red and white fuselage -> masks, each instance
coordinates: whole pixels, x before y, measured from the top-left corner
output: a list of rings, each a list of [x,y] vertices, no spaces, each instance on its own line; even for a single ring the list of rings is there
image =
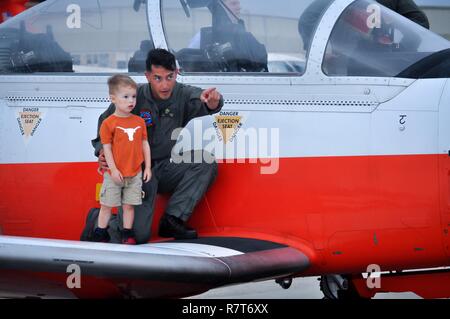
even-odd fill
[[[208,73],[200,75],[180,74],[178,80],[187,84],[203,87],[216,87],[224,96],[225,106],[219,114],[194,120],[183,130],[178,147],[183,150],[204,148],[214,153],[220,165],[217,180],[197,208],[190,222],[202,236],[230,236],[256,238],[281,243],[299,249],[310,259],[311,266],[303,275],[363,273],[371,263],[379,265],[383,271],[441,267],[450,266],[450,125],[450,82],[448,78],[414,79],[387,77],[328,77],[321,70],[323,55],[335,21],[350,1],[335,1],[325,14],[312,46],[305,73],[301,76]],[[89,208],[100,206],[95,196],[102,178],[97,172],[97,162],[90,142],[96,135],[98,117],[110,103],[106,88],[107,75],[55,74],[0,75],[0,235],[78,240]],[[158,196],[151,240],[157,239],[157,226],[167,198]],[[152,34],[156,46],[168,47],[155,25]],[[149,4],[149,20],[158,15]],[[134,76],[136,82],[145,83],[145,76]]]

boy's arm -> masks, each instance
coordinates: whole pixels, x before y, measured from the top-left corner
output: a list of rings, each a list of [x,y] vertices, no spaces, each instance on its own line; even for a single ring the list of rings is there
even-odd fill
[[[151,170],[151,152],[148,140],[143,140],[143,148],[144,156],[145,168],[150,168]]]
[[[111,176],[115,182],[122,182],[123,178],[120,171],[116,167],[113,155],[112,150],[111,144],[103,144],[103,148],[106,161],[110,170],[111,170]]]
[[[111,103],[107,110],[100,115],[98,121],[97,131],[97,135],[96,138],[91,141],[91,143],[95,150],[94,155],[98,157],[102,148],[101,140],[100,135],[100,129],[102,124],[104,120],[112,114],[113,114],[115,110],[115,106]]]
[[[145,182],[148,182],[150,180],[151,176],[151,152],[148,140],[146,139],[142,141],[144,158],[145,166],[143,178]]]

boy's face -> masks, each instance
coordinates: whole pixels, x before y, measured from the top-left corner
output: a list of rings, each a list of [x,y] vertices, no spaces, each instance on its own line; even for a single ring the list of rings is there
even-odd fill
[[[114,103],[116,110],[123,114],[129,114],[134,108],[136,104],[136,88],[129,86],[120,86],[115,90],[114,94],[109,95],[113,104]]]
[[[147,79],[150,84],[151,90],[153,95],[156,99],[165,100],[169,99],[171,96],[176,83],[176,81],[178,70],[171,71],[164,68],[165,67],[151,65],[151,71],[146,71],[145,75]]]

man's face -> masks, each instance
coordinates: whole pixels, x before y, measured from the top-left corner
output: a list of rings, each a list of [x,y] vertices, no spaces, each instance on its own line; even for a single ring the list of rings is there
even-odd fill
[[[176,83],[176,79],[178,71],[177,69],[173,71],[165,69],[164,67],[152,65],[151,71],[146,71],[145,75],[151,87],[152,94],[156,99],[165,100],[170,98]]]
[[[240,4],[240,0],[224,0],[224,4],[231,10],[236,17],[240,17],[240,12],[241,8]]]

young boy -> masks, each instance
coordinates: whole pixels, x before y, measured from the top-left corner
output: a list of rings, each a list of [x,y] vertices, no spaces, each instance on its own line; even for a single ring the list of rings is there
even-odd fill
[[[93,240],[99,242],[109,242],[110,239],[107,230],[112,208],[122,205],[123,209],[123,221],[122,244],[136,244],[133,231],[134,213],[134,205],[142,205],[142,179],[147,183],[151,177],[151,161],[150,148],[147,137],[146,124],[142,118],[131,113],[136,104],[136,95],[137,85],[130,77],[120,74],[112,76],[108,80],[110,99],[115,106],[115,112],[104,121],[100,128],[100,136],[109,170],[104,173],[104,179],[100,194],[100,201],[101,207],[98,220],[98,226],[93,233]],[[142,173],[142,162],[145,162],[145,168]]]

